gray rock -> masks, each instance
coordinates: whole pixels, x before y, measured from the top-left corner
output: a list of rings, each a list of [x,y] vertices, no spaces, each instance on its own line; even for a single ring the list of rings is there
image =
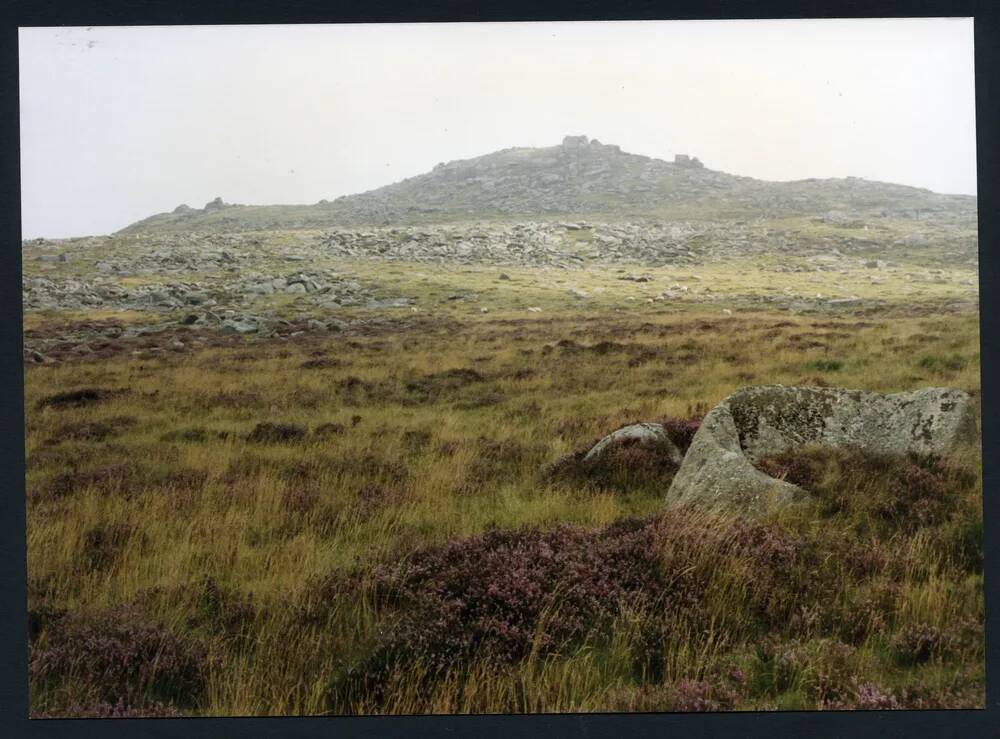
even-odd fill
[[[606,452],[608,448],[617,443],[634,440],[641,446],[659,446],[665,450],[673,462],[680,464],[683,457],[682,453],[671,440],[662,424],[654,423],[638,423],[623,427],[604,437],[593,446],[584,457],[585,461],[599,458]]]
[[[247,334],[257,332],[259,328],[257,324],[253,322],[241,320],[228,320],[223,322],[220,329],[222,334]]]
[[[808,494],[796,485],[768,476],[754,465],[761,458],[798,447],[815,446],[836,448],[857,447],[874,453],[902,455],[912,452],[944,455],[979,439],[970,396],[960,390],[936,388],[887,395],[854,390],[769,385],[741,389],[720,402],[704,419],[668,491],[668,506],[695,504],[753,512],[808,499]]]

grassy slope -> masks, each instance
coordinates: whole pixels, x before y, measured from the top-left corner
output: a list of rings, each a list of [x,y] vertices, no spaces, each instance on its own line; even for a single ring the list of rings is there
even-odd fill
[[[26,379],[31,605],[88,613],[138,603],[176,634],[207,641],[216,657],[204,689],[183,710],[216,715],[388,711],[547,711],[672,708],[680,679],[708,680],[718,666],[738,666],[747,674],[736,708],[816,707],[816,672],[839,670],[898,694],[913,689],[934,705],[982,705],[982,639],[917,665],[901,665],[892,645],[907,628],[925,624],[946,629],[982,618],[981,573],[948,549],[951,528],[981,526],[978,486],[964,491],[946,526],[878,535],[894,566],[864,577],[838,575],[842,602],[810,629],[770,624],[768,634],[786,646],[798,639],[811,657],[780,681],[750,635],[760,626],[741,619],[738,590],[718,600],[718,618],[675,633],[655,677],[634,669],[651,616],[623,614],[612,636],[574,644],[557,657],[527,659],[499,672],[479,666],[434,681],[430,696],[399,690],[389,700],[328,692],[340,664],[363,658],[388,614],[355,593],[332,599],[319,623],[299,619],[320,579],[354,570],[366,573],[415,549],[497,527],[550,526],[564,521],[594,527],[661,510],[661,491],[612,489],[549,483],[540,466],[628,421],[666,415],[685,417],[747,383],[816,381],[888,392],[944,384],[978,392],[978,329],[975,315],[934,315],[933,309],[904,309],[862,320],[748,312],[725,318],[717,305],[644,303],[653,286],[619,282],[615,274],[511,271],[511,284],[494,281],[495,270],[441,270],[353,265],[436,306],[430,318],[392,331],[202,351],[192,356],[28,368]],[[853,592],[886,590],[884,627],[859,639],[844,665],[823,640],[840,641],[837,613]],[[202,616],[205,576],[238,595],[254,594],[247,639]],[[253,444],[241,438],[261,421],[344,426],[340,434],[293,443]],[[866,541],[860,519],[836,516],[819,522],[791,517],[777,522],[784,530],[821,541]],[[86,409],[36,408],[51,393],[87,386],[130,389],[128,393]],[[747,280],[802,282],[802,275],[724,274],[720,267],[696,271],[729,297],[748,291]],[[59,711],[81,698],[73,678],[33,689],[33,709]],[[582,308],[564,293],[568,286],[607,289]],[[453,384],[435,375],[448,369],[474,369],[484,380]],[[106,423],[104,440],[73,440],[84,422]],[[920,286],[922,301],[959,293],[953,283]],[[475,304],[443,301],[458,286],[482,292]],[[606,340],[622,345],[607,352],[554,345],[567,338],[586,348]],[[411,664],[403,684],[420,685],[420,661]],[[635,308],[623,308],[610,292],[634,294]],[[333,366],[304,370],[303,361],[331,358]],[[540,305],[542,314],[524,313],[526,305]],[[825,283],[845,276],[816,274]],[[977,471],[975,459],[956,462]]]

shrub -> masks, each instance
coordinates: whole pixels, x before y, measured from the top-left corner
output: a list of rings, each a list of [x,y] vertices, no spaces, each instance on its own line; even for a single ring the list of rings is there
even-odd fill
[[[665,417],[659,421],[664,427],[669,438],[683,453],[689,448],[694,436],[700,427],[704,414],[690,416],[687,418]]]
[[[315,428],[313,432],[314,437],[321,438],[342,434],[345,430],[344,424],[329,422],[320,425]]]
[[[31,712],[32,719],[84,718],[112,719],[119,718],[173,718],[186,716],[183,712],[172,706],[157,702],[140,705],[129,705],[122,698],[116,703],[101,702],[88,705],[71,705],[62,710],[37,713]]]
[[[89,487],[98,488],[103,493],[122,492],[129,493],[149,476],[149,470],[140,463],[131,460],[114,463],[88,470],[75,469],[55,475],[29,492],[29,499],[33,501],[54,500],[68,496]]]
[[[587,454],[597,440],[563,457],[546,468],[545,473],[549,480],[579,484],[598,490],[619,490],[626,491],[647,489],[651,492],[663,492],[672,480],[679,466],[673,459],[671,443],[683,452],[687,450],[702,420],[699,416],[684,419],[668,417],[657,421],[664,426],[670,443],[632,439],[623,439],[613,442],[598,456],[586,460]]]
[[[921,357],[917,364],[921,368],[931,372],[942,373],[956,372],[965,368],[968,364],[968,359],[958,355],[953,354],[948,356],[940,355],[925,355]]]
[[[65,609],[59,608],[54,606],[50,603],[44,601],[36,605],[29,605],[28,612],[28,622],[29,642],[34,642],[40,635],[45,630],[52,626],[58,621],[66,617],[67,613]]]
[[[206,652],[199,643],[181,638],[165,628],[147,622],[136,610],[121,610],[88,617],[66,617],[55,622],[43,634],[42,641],[32,645],[28,670],[35,689],[60,685],[69,693],[98,702],[116,703],[121,700],[130,705],[141,705],[148,700],[157,700],[179,705],[193,705],[202,697],[205,686]]]
[[[229,432],[208,430],[201,427],[177,430],[165,433],[160,440],[171,442],[181,442],[202,443],[212,440],[220,440],[228,438],[230,436]]]
[[[247,441],[259,443],[280,443],[301,440],[306,436],[307,431],[304,427],[294,424],[282,424],[266,422],[257,424],[247,437]]]
[[[243,640],[249,637],[257,612],[252,594],[245,594],[220,586],[212,577],[206,577],[200,584],[194,613],[189,620],[189,625],[195,628],[200,626],[205,627],[212,633],[221,635],[230,639]]]
[[[403,563],[377,569],[371,586],[376,602],[388,610],[385,625],[368,658],[348,671],[334,688],[339,691],[379,691],[397,666],[418,663],[432,675],[479,661],[497,665],[513,663],[531,654],[549,655],[590,636],[601,636],[622,606],[631,611],[686,615],[703,624],[704,593],[710,576],[730,558],[740,559],[748,573],[746,609],[767,618],[783,618],[791,597],[778,581],[791,571],[800,550],[773,527],[740,521],[695,518],[689,512],[675,512],[651,519],[622,521],[598,530],[563,525],[550,530],[496,531],[418,551]]]
[[[75,408],[95,404],[120,395],[125,391],[119,390],[96,388],[82,388],[76,390],[57,393],[44,398],[36,405],[39,409],[47,407],[64,408]]]
[[[822,372],[833,372],[838,371],[843,368],[843,363],[841,360],[829,359],[819,359],[811,361],[806,364],[806,368],[812,370]]]
[[[104,569],[115,562],[135,531],[133,526],[122,523],[114,524],[100,524],[86,531],[82,539],[81,552],[82,561],[87,569],[94,570]]]
[[[324,357],[323,357],[303,361],[300,366],[303,369],[319,369],[336,368],[342,366],[343,363],[336,358]]]
[[[823,469],[833,452],[823,449],[805,451],[799,450],[789,450],[760,459],[756,465],[760,470],[773,477],[781,479],[806,489],[812,489],[821,478]]]
[[[138,420],[129,416],[116,416],[103,421],[90,421],[67,424],[57,428],[54,434],[47,441],[50,445],[66,440],[72,440],[98,442],[121,434],[123,430],[135,424]]]
[[[809,490],[820,501],[822,512],[827,515],[841,514],[859,521],[869,521],[882,531],[910,531],[944,522],[962,502],[960,492],[970,490],[976,483],[976,476],[968,471],[950,466],[935,456],[913,454],[903,457],[868,453],[858,449],[815,448],[790,450],[758,460],[757,467],[771,476],[780,478]]]
[[[942,656],[949,651],[951,640],[947,634],[937,627],[929,624],[912,624],[904,627],[893,640],[892,646],[897,660],[902,664],[920,664],[928,661],[935,656]]]
[[[855,648],[834,639],[827,638],[781,641],[777,636],[772,636],[758,643],[751,681],[759,693],[777,695],[793,689],[800,691],[820,704],[844,700],[852,694],[854,669],[852,660],[855,654]]]
[[[459,390],[471,384],[484,382],[486,378],[473,368],[456,368],[441,372],[429,374],[410,381],[405,384],[405,390],[418,402],[429,402],[437,399],[448,393]]]
[[[890,692],[884,692],[872,683],[863,683],[858,687],[855,698],[855,708],[863,710],[880,710],[897,709],[900,707],[894,695]]]
[[[669,692],[669,710],[677,712],[713,712],[723,710],[732,710],[740,695],[731,686],[724,683],[710,683],[706,681],[700,681],[684,679],[672,686]]]
[[[306,487],[297,486],[293,488],[285,491],[282,496],[282,507],[284,510],[299,514],[306,514],[314,509],[319,500],[319,495],[316,490]]]
[[[874,684],[869,682],[864,682],[856,685],[851,696],[842,699],[826,700],[821,703],[821,707],[825,710],[891,710],[903,708],[892,691],[885,691]]]

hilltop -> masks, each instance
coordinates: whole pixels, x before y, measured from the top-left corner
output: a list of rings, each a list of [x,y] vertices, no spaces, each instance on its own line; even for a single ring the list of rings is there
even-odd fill
[[[812,179],[788,182],[769,182],[709,169],[696,157],[680,154],[671,162],[631,153],[584,136],[566,136],[560,145],[538,148],[514,147],[474,158],[438,164],[431,171],[374,190],[308,205],[235,205],[216,198],[200,210],[182,204],[169,213],[156,214],[122,229],[121,234],[180,232],[225,232],[403,225],[491,220],[497,221],[586,219],[609,221],[645,219],[739,220],[749,218],[834,217],[847,212],[853,218],[957,222],[975,227],[976,197],[936,194],[929,190],[856,178]]]

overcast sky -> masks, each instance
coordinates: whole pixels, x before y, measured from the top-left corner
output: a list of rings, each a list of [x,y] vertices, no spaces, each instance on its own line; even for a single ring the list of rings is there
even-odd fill
[[[107,234],[141,218],[186,203],[198,208],[214,197],[245,204],[308,203],[375,188],[428,170],[438,162],[476,156],[512,146],[551,146],[568,134],[585,134],[630,152],[670,159],[678,152],[697,156],[712,169],[769,180],[854,176],[920,186],[947,193],[976,193],[973,34],[972,19],[855,20],[153,27],[21,29],[20,36],[22,211],[25,238]]]

